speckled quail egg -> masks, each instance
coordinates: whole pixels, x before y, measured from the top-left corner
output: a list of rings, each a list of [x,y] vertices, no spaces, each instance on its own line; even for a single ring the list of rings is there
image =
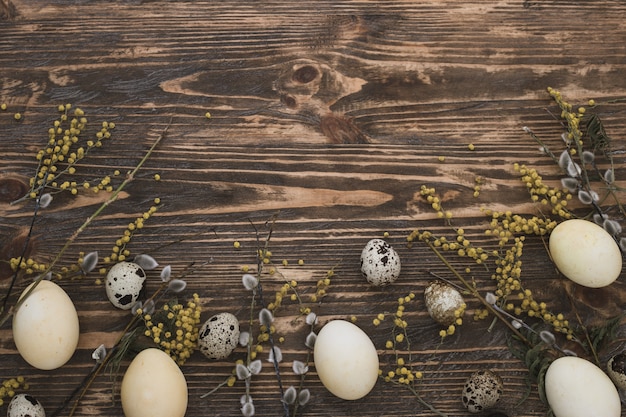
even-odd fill
[[[493,407],[498,401],[503,391],[503,383],[501,377],[493,371],[489,370],[480,370],[472,374],[465,383],[462,394],[462,400],[465,407],[472,413],[477,413]]]
[[[224,359],[230,355],[237,345],[239,341],[240,332],[238,319],[231,313],[224,312],[216,315],[209,318],[200,329],[198,342],[201,352],[210,359],[217,360]]]
[[[138,299],[146,277],[144,270],[138,264],[131,262],[120,262],[111,267],[106,278],[106,294],[111,303],[118,308],[125,310],[131,309]]]
[[[30,395],[26,394],[16,394],[11,400],[8,406],[7,413],[7,417],[45,417],[45,411],[43,406],[37,399]]]
[[[361,269],[362,274],[370,284],[377,286],[383,286],[388,285],[396,281],[400,275],[401,265],[399,256],[390,244],[381,239],[372,239],[366,245],[362,251],[360,259]]]
[[[430,283],[424,292],[425,303],[429,314],[436,322],[446,327],[454,323],[459,316],[459,312],[462,312],[465,306],[464,300],[459,291],[452,286],[442,281],[437,280]]]
[[[611,357],[607,363],[607,372],[609,376],[616,386],[622,391],[626,391],[626,351],[625,351]]]

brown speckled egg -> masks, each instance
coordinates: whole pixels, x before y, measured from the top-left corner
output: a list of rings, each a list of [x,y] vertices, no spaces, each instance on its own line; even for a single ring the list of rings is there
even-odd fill
[[[442,281],[432,281],[424,292],[425,304],[429,314],[436,322],[446,327],[455,323],[457,317],[455,311],[461,311],[464,307],[464,300],[459,291],[450,285]]]
[[[205,322],[200,330],[198,344],[202,353],[210,359],[215,360],[224,359],[229,356],[236,347],[239,341],[240,332],[238,320],[233,314],[225,312],[211,317]]]
[[[493,407],[498,401],[503,391],[503,382],[499,375],[490,370],[480,370],[472,374],[465,383],[462,394],[462,400],[465,407],[472,413],[477,413]]]

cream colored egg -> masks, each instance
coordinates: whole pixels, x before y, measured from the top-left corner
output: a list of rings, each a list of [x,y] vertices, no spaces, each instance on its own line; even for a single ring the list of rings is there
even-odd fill
[[[65,364],[73,355],[77,347],[80,332],[78,315],[73,302],[64,290],[52,281],[42,280],[14,314],[12,328],[14,341],[18,351],[24,360],[34,367],[43,370],[50,370],[58,368]],[[33,283],[23,291],[21,298],[35,284]]]
[[[569,279],[585,287],[598,288],[608,286],[616,280],[621,273],[622,265],[622,254],[612,236],[601,227],[587,220],[571,219],[563,222],[556,226],[550,235],[549,246],[551,256],[558,269]]]
[[[132,361],[124,375],[121,387],[121,402],[125,417],[184,417],[187,408],[188,398],[188,392],[186,380],[178,365],[164,352],[156,348],[150,348],[140,352]]]
[[[576,357],[569,356],[559,358],[550,364],[545,377],[545,389],[548,402],[556,417],[619,417],[621,413],[621,405],[619,393],[608,376],[598,367],[586,360]]]
[[[347,400],[355,400],[364,397],[372,390],[378,378],[379,363],[376,349],[368,335],[355,325],[345,320],[335,320],[328,323],[322,328],[317,337],[314,348],[314,360],[316,371],[323,385],[333,394],[340,398]]]

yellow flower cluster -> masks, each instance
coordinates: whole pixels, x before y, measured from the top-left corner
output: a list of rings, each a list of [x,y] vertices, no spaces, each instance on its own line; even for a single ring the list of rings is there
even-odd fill
[[[439,334],[442,340],[446,337],[454,334],[457,326],[463,325],[463,316],[465,312],[467,305],[463,302],[460,307],[454,311],[454,315],[455,319],[454,323],[450,324],[446,329],[440,329]]]
[[[104,258],[104,263],[119,262],[126,260],[131,253],[126,246],[131,240],[135,232],[144,227],[144,222],[149,219],[153,214],[157,212],[158,207],[161,202],[160,198],[155,198],[151,207],[140,216],[135,219],[134,222],[128,224],[126,229],[121,237],[117,239],[110,255]],[[106,274],[106,269],[101,269],[100,274]]]
[[[522,262],[521,258],[523,250],[523,244],[525,236],[515,237],[513,246],[506,250],[504,257],[495,260],[496,268],[491,278],[497,280],[497,287],[495,294],[498,299],[506,298],[513,293],[521,290],[521,282]]]
[[[40,263],[31,258],[23,259],[18,258],[20,257],[10,258],[9,264],[10,263],[11,270],[16,271],[19,269],[24,271],[24,273],[30,275],[30,274],[41,273],[45,271],[48,267],[48,265],[44,263]]]
[[[280,308],[285,297],[290,291],[294,291],[290,299],[297,299],[297,294],[295,290],[297,283],[294,279],[285,283],[281,286],[280,290],[275,292],[273,300],[267,304],[267,309],[274,315],[276,311]],[[270,335],[274,335],[276,331],[275,326],[271,325],[269,327],[265,325],[260,325],[256,343],[252,348],[250,354],[251,359],[255,359],[258,353],[263,352],[263,343],[269,341]]]
[[[391,370],[384,374],[384,382],[393,382],[402,385],[408,385],[412,383],[416,380],[419,380],[423,378],[423,373],[420,371],[413,371],[405,366],[402,366],[403,362],[400,357],[398,360],[398,366],[395,371]],[[383,375],[383,371],[379,369],[379,375]]]
[[[392,338],[386,341],[385,347],[388,349],[396,349],[397,343],[401,343],[406,342],[407,346],[409,343],[406,330],[409,325],[405,319],[405,306],[413,300],[415,299],[415,294],[412,292],[404,297],[399,297],[397,301],[397,305],[393,320]],[[379,326],[385,318],[384,313],[379,313],[372,321],[375,326]]]
[[[431,205],[432,209],[436,211],[437,217],[442,218],[448,219],[448,220],[452,218],[452,212],[448,211],[445,211],[442,207],[440,198],[436,194],[435,188],[430,188],[424,185],[422,185],[420,189],[420,195],[425,198],[427,202]]]
[[[561,312],[556,314],[549,311],[545,302],[537,302],[534,298],[531,289],[524,289],[520,287],[517,292],[511,295],[511,299],[503,298],[498,300],[498,304],[502,305],[504,309],[515,316],[519,316],[524,313],[529,317],[540,319],[553,328],[557,332],[565,334],[568,341],[574,338],[573,328],[571,330],[569,321],[565,319],[564,315]],[[476,309],[474,317],[476,320],[486,318],[489,312],[485,309]]]
[[[484,213],[492,218],[488,229],[485,230],[485,234],[497,238],[501,249],[518,235],[531,235],[544,236],[557,226],[557,222],[547,218],[542,218],[535,216],[527,218],[514,214],[510,211],[502,212],[494,212],[490,210],[484,210]]]
[[[316,292],[310,296],[310,302],[314,303],[319,301],[326,296],[328,287],[331,285],[331,280],[334,275],[334,269],[329,269],[326,274],[326,277],[318,280],[316,283]],[[300,312],[303,314],[307,314],[310,313],[310,308],[306,308]]]
[[[264,265],[267,265],[271,263],[272,253],[270,250],[263,248],[265,249],[259,249],[257,255]]]
[[[545,303],[540,303],[534,300],[531,290],[524,288],[522,284],[522,257],[524,242],[527,235],[543,236],[548,234],[556,227],[557,222],[546,217],[533,216],[529,218],[514,214],[510,211],[502,212],[483,210],[492,219],[484,233],[497,239],[499,249],[488,250],[475,246],[466,238],[464,229],[457,227],[455,239],[448,239],[444,236],[438,237],[427,231],[414,230],[407,238],[409,246],[417,239],[426,242],[436,249],[455,252],[458,256],[469,258],[480,265],[489,259],[494,259],[495,269],[490,277],[496,281],[495,296],[499,305],[517,316],[523,314],[540,319],[553,327],[555,331],[566,334],[568,338],[573,338],[573,331],[569,327],[569,322],[560,314],[550,313]],[[545,186],[536,171],[516,164],[515,168],[520,174],[530,192],[532,200],[552,207],[552,213],[566,219],[571,217],[565,206],[572,197],[569,191]],[[446,215],[434,188],[422,186],[420,192],[427,200],[440,218],[450,219],[453,215]],[[477,308],[474,313],[474,320],[486,318],[489,314],[487,308]],[[455,323],[439,332],[442,338],[455,333]],[[394,346],[392,341],[387,341],[387,348]],[[374,321],[375,326],[380,321],[377,317]],[[471,272],[470,268],[466,268],[465,272]],[[459,312],[459,320],[463,312]]]
[[[421,379],[423,375],[420,371],[413,372],[411,368],[410,345],[407,333],[408,324],[405,318],[405,306],[415,299],[415,294],[412,292],[403,297],[398,297],[396,310],[393,316],[393,326],[390,339],[385,342],[385,349],[393,349],[395,354],[395,370],[390,370],[385,374],[381,368],[378,373],[383,377],[386,382],[392,382],[405,385],[409,385],[417,379]],[[400,356],[398,352],[398,344],[403,343],[406,345],[406,351],[410,353],[407,358]],[[374,326],[379,326],[385,318],[385,314],[379,313],[372,321]]]
[[[72,264],[68,267],[69,266],[62,266],[60,269],[60,273],[55,273],[55,277],[58,279],[63,279],[64,276],[70,275],[73,277],[77,276],[81,277],[85,275],[81,274],[76,274],[81,271],[80,265],[82,265],[84,259],[85,253],[81,251],[79,255],[76,263]]]
[[[522,255],[526,235],[535,235],[542,236],[548,234],[558,223],[548,218],[540,218],[536,216],[525,218],[509,211],[505,212],[493,212],[485,210],[486,214],[492,217],[489,228],[485,230],[486,234],[497,238],[501,251],[508,243],[513,243],[505,249],[502,256],[495,256],[495,270],[491,277],[496,281],[496,287],[495,294],[498,304],[513,314],[519,316],[524,313],[531,317],[537,317],[552,325],[555,331],[567,334],[570,339],[573,333],[568,327],[569,323],[564,319],[562,314],[555,315],[549,312],[545,303],[539,303],[532,297],[532,291],[523,287],[521,278],[522,272]],[[474,319],[482,319],[488,316],[488,311],[484,309],[476,309]],[[499,253],[494,251],[494,256]]]
[[[14,396],[16,392],[15,391],[20,388],[24,389],[28,389],[28,385],[25,381],[24,377],[20,376],[4,380],[3,380],[0,386],[0,406],[4,405],[5,398],[10,398]]]
[[[473,195],[474,198],[477,198],[480,194],[480,192],[485,180],[482,176],[476,176],[474,180]]]
[[[143,318],[146,329],[143,333],[149,338],[175,361],[180,365],[183,365],[193,352],[197,344],[199,329],[201,310],[198,294],[194,293],[192,300],[188,301],[185,307],[177,301],[172,301],[164,304],[161,310],[159,310],[152,315],[146,314],[140,309],[136,312]]]
[[[534,168],[529,168],[524,165],[520,165],[516,163],[513,168],[519,173],[529,192],[533,202],[540,202],[542,205],[551,207],[551,213],[557,215],[564,219],[568,219],[572,218],[572,214],[567,210],[568,201],[572,200],[572,195],[567,189],[555,187],[549,187],[543,183],[542,178]]]
[[[475,247],[465,235],[465,231],[463,228],[455,229],[457,235],[454,239],[450,240],[444,236],[435,236],[429,231],[424,231],[414,230],[406,239],[410,246],[415,239],[429,242],[435,247],[447,252],[448,251],[455,252],[458,256],[470,258],[475,264],[482,264],[489,259],[489,252],[480,247]]]
[[[74,109],[70,118],[71,103],[57,107],[62,116],[53,122],[53,126],[48,131],[48,142],[46,147],[38,152],[36,159],[40,162],[36,175],[30,179],[31,190],[28,197],[35,198],[42,189],[49,187],[60,191],[68,190],[73,194],[77,194],[80,187],[97,191],[104,189],[111,190],[109,177],[105,177],[99,184],[94,187],[88,182],[79,183],[75,181],[62,181],[62,174],[74,174],[76,170],[76,164],[80,161],[94,148],[102,147],[102,141],[110,137],[110,130],[115,127],[114,123],[103,122],[101,130],[96,133],[95,140],[88,140],[84,146],[79,146],[79,136],[88,123],[83,111],[79,108]]]
[[[257,340],[256,344],[252,348],[250,353],[250,357],[252,360],[256,359],[258,353],[262,353],[264,348],[263,347],[263,343],[268,342],[270,338],[270,335],[274,335],[276,331],[275,325],[271,325],[268,327],[262,324],[259,328],[259,333],[257,336]]]
[[[513,307],[511,302],[505,306],[509,310],[513,308],[516,312],[525,312],[530,317],[535,317],[540,319],[552,326],[555,331],[566,334],[568,340],[573,339],[573,330],[569,326],[569,321],[565,319],[562,313],[554,314],[548,310],[546,303],[542,302],[537,302],[534,298],[531,290],[527,289],[517,293],[517,297],[521,302],[520,307]]]
[[[294,280],[289,281],[291,282],[286,282],[281,286],[280,290],[275,292],[273,301],[267,304],[267,308],[273,313],[280,307],[282,306],[282,302],[284,298],[289,292],[294,290],[297,286],[297,282]]]
[[[252,349],[250,353],[250,356],[251,360],[257,359],[256,358],[259,353],[262,353],[264,348],[263,347],[262,343],[257,343]],[[269,341],[269,337],[268,335],[268,339]]]
[[[573,141],[573,142],[579,150],[582,146],[582,140],[583,134],[580,129],[580,124],[586,111],[585,107],[579,107],[578,109],[574,110],[571,104],[564,100],[560,92],[548,86],[547,90],[549,94],[554,100],[561,110],[561,117],[568,123],[568,140]],[[590,101],[590,105],[594,105],[594,101]]]

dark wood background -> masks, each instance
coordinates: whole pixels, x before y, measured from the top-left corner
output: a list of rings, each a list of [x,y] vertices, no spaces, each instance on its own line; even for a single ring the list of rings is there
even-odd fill
[[[244,320],[248,295],[241,286],[241,265],[255,266],[255,224],[264,240],[267,220],[277,214],[270,246],[278,269],[286,279],[296,279],[303,294],[314,292],[316,282],[333,266],[337,275],[322,302],[311,306],[323,319],[357,317],[357,322],[374,340],[384,362],[390,358],[382,350],[389,333],[389,322],[375,329],[370,322],[378,312],[394,312],[396,299],[413,290],[419,298],[407,311],[416,364],[426,375],[419,389],[424,399],[451,416],[466,415],[459,395],[469,373],[482,368],[496,369],[506,384],[499,410],[510,416],[543,416],[546,411],[534,388],[527,402],[517,406],[526,389],[524,365],[509,354],[503,325],[488,333],[489,321],[472,322],[471,311],[479,305],[471,299],[465,324],[439,347],[438,326],[427,317],[421,297],[430,270],[451,278],[445,267],[422,244],[407,249],[404,238],[416,227],[450,234],[449,230],[419,198],[420,185],[435,186],[454,215],[453,225],[467,228],[469,237],[488,244],[482,234],[486,221],[480,207],[532,215],[536,210],[511,167],[515,161],[536,167],[550,184],[558,184],[559,172],[521,128],[527,125],[556,149],[563,131],[545,87],[559,88],[571,102],[584,104],[590,97],[602,104],[597,109],[617,150],[624,150],[626,79],[626,4],[622,1],[319,1],[77,1],[1,0],[0,5],[0,100],[9,106],[0,116],[0,252],[4,260],[18,254],[33,211],[33,204],[8,205],[26,189],[21,186],[36,170],[35,153],[44,146],[58,104],[71,103],[84,109],[93,129],[102,119],[117,123],[111,140],[79,166],[77,178],[90,179],[133,168],[171,118],[170,130],[135,180],[72,246],[63,260],[69,265],[81,251],[106,254],[128,223],[148,208],[154,197],[161,197],[162,207],[130,244],[133,254],[148,253],[180,274],[192,263],[186,293],[200,293],[204,317],[227,310]],[[128,321],[128,313],[114,310],[92,276],[82,280],[60,282],[76,303],[82,325],[79,349],[66,367],[45,373],[31,368],[16,353],[8,324],[0,329],[0,378],[24,374],[32,392],[52,413],[92,367],[91,351],[102,343],[112,345]],[[604,290],[582,290],[556,274],[539,239],[529,239],[525,248],[523,280],[539,297],[570,316],[572,294],[587,324],[598,323],[622,310],[626,299],[623,279]],[[304,416],[431,416],[408,391],[380,381],[369,397],[350,403],[329,395],[312,371],[305,381],[313,396]],[[59,195],[36,221],[31,257],[48,262],[106,195],[81,193],[76,197]],[[197,351],[182,368],[189,385],[189,416],[238,416],[242,383],[203,399],[198,397],[216,386],[232,370],[232,360],[209,362]],[[366,241],[384,234],[401,255],[403,272],[397,283],[383,289],[369,287],[359,273],[359,254]],[[283,381],[294,383],[290,362],[305,357],[303,342],[306,330],[293,303],[287,303],[278,315],[279,332],[285,336]],[[106,373],[98,378],[78,408],[78,415],[121,416],[120,402],[111,402],[112,381]],[[252,390],[259,417],[282,414],[274,376],[268,363],[254,380]],[[476,270],[475,280],[483,292],[495,288],[488,272]],[[616,155],[617,179],[626,178],[623,154]],[[485,178],[479,198],[471,197],[476,176]],[[283,283],[278,277],[264,282],[268,294]],[[10,275],[4,265],[0,285],[7,289]],[[148,290],[157,287],[156,271],[148,279]]]

